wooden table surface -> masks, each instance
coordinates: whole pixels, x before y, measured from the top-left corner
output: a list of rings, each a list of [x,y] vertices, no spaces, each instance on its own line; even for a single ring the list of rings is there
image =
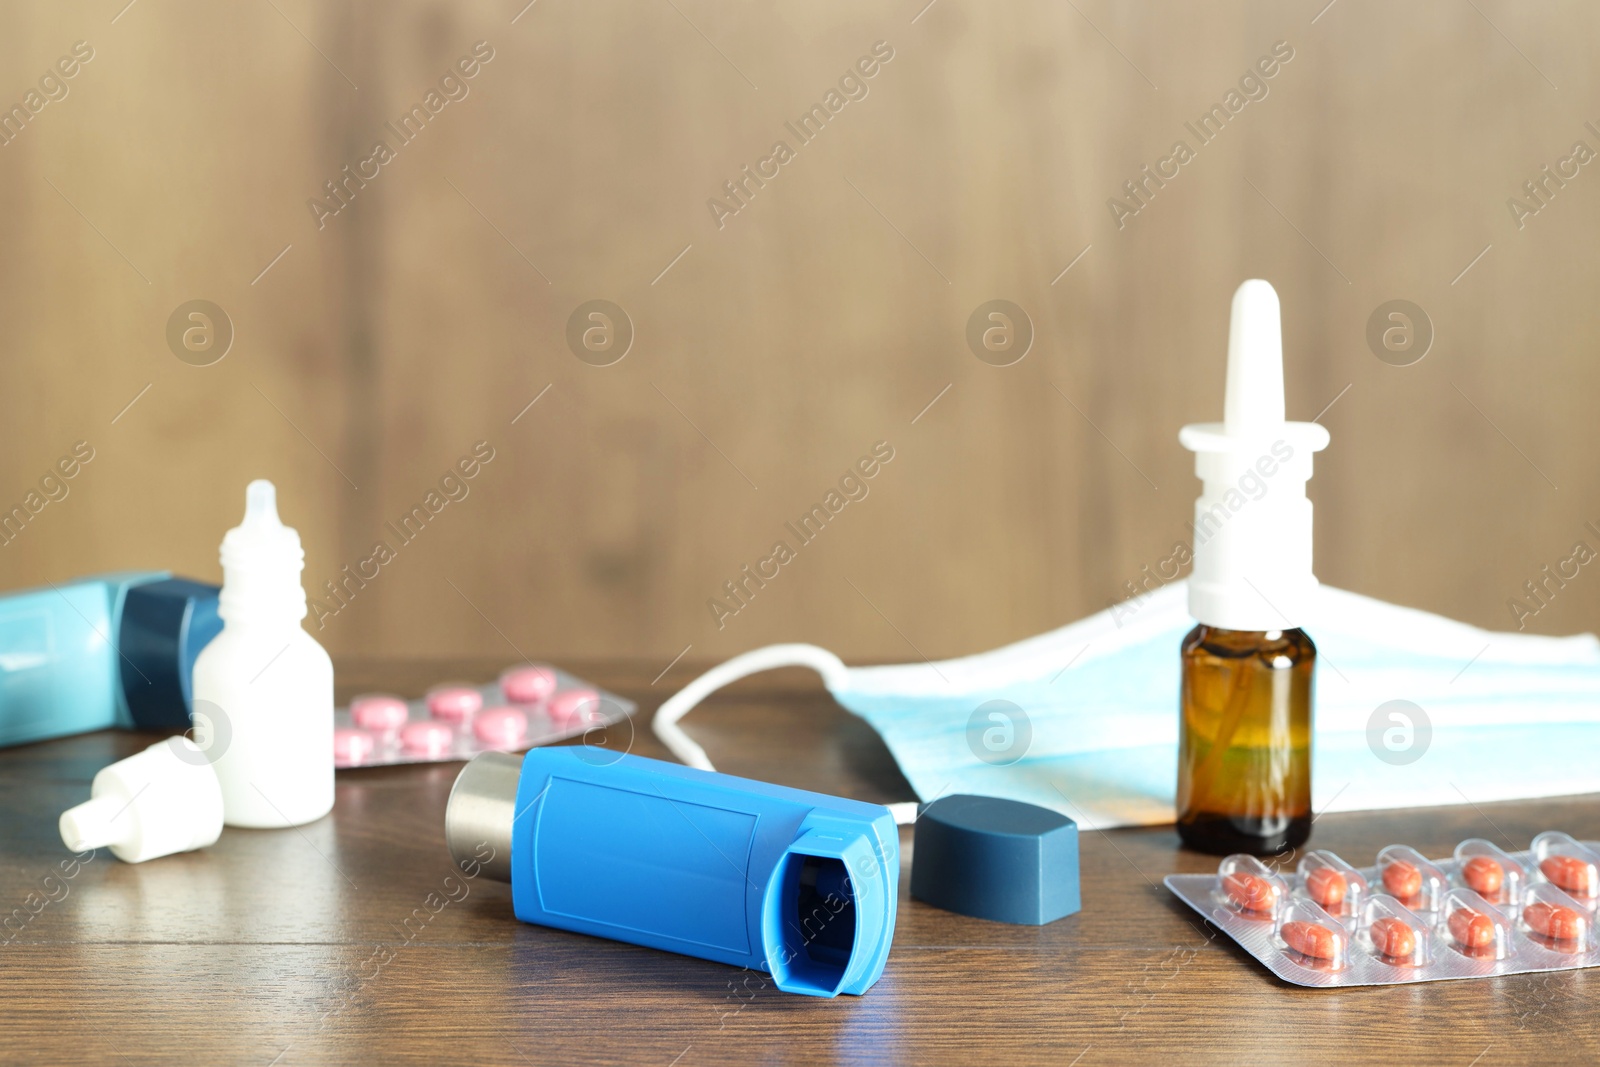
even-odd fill
[[[1171,827],[1082,834],[1082,913],[1039,929],[957,917],[908,898],[910,835],[903,831],[900,915],[885,975],[866,996],[824,1000],[781,994],[757,976],[719,964],[514,922],[508,885],[456,873],[442,842],[443,805],[460,763],[340,772],[334,814],[305,828],[271,831],[229,829],[205,851],[127,866],[102,849],[63,879],[57,815],[86,797],[94,771],[152,741],[151,736],[106,732],[0,751],[0,914],[10,914],[0,938],[0,1063],[337,1063],[612,1064],[889,1063],[1370,1063],[1544,1064],[1600,1062],[1600,970],[1340,991],[1310,991],[1282,984],[1160,887],[1165,873],[1210,870],[1214,859],[1180,851]],[[727,772],[874,801],[910,800],[911,792],[875,733],[833,704],[808,675],[757,678],[696,711],[685,724]],[[1324,817],[1312,842],[1365,864],[1380,846],[1399,840],[1442,856],[1463,836],[1484,836],[1520,849],[1543,828],[1600,838],[1600,804],[1594,797]],[[340,698],[375,687],[413,695],[446,676],[492,677],[494,664],[340,663]],[[680,667],[654,690],[643,667],[589,665],[589,676],[641,702],[644,715],[691,673]],[[643,717],[633,728],[633,751],[663,757]]]

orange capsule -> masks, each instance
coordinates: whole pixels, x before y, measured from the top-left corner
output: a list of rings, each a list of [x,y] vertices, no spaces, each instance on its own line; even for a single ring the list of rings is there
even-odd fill
[[[1349,889],[1348,880],[1344,874],[1332,868],[1318,867],[1307,873],[1305,882],[1307,891],[1312,900],[1324,908],[1336,907],[1345,900]]]
[[[1383,870],[1382,879],[1385,888],[1394,896],[1403,900],[1414,898],[1420,893],[1422,885],[1422,875],[1416,866],[1402,860],[1391,861]]]
[[[1500,863],[1488,856],[1472,856],[1461,867],[1462,878],[1467,886],[1486,898],[1492,899],[1498,895],[1504,883],[1504,870]]]
[[[1540,870],[1549,881],[1567,892],[1586,897],[1595,895],[1594,871],[1591,865],[1573,857],[1554,855],[1543,860],[1540,865]]]
[[[1453,939],[1464,948],[1475,949],[1487,947],[1493,943],[1495,936],[1495,927],[1493,922],[1488,916],[1465,907],[1460,907],[1453,911],[1448,918],[1448,929]]]
[[[1572,940],[1581,935],[1581,923],[1578,914],[1565,906],[1536,902],[1527,905],[1523,911],[1524,921],[1534,933],[1556,940]]]
[[[1416,949],[1416,939],[1414,930],[1402,920],[1385,916],[1374,921],[1371,927],[1371,935],[1375,951],[1382,956],[1398,959],[1408,959]]]
[[[1236,871],[1223,878],[1223,890],[1234,904],[1243,910],[1261,912],[1271,911],[1276,896],[1273,885],[1267,879],[1249,873]]]
[[[1306,956],[1327,960],[1335,960],[1343,953],[1344,935],[1319,923],[1300,921],[1291,921],[1283,924],[1280,930],[1281,936],[1290,949]]]

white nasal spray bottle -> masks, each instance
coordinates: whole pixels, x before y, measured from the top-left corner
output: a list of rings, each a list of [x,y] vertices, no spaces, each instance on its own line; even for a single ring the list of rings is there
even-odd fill
[[[305,559],[297,532],[279,521],[272,482],[257,479],[247,486],[245,519],[225,536],[220,551],[224,577],[218,610],[225,627],[197,658],[194,671],[195,716],[209,716],[212,735],[207,749],[220,784],[226,825],[245,827],[286,827],[308,823],[330,812],[334,801],[333,722],[333,668],[326,651],[300,626],[308,608],[300,577]]]

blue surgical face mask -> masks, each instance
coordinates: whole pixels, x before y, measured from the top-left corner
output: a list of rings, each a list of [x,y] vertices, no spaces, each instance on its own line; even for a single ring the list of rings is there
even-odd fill
[[[778,645],[744,654],[708,672],[663,704],[653,726],[667,747],[684,762],[709,769],[712,763],[676,722],[707,694],[740,677],[782,665],[817,669],[834,699],[878,730],[921,801],[962,793],[1001,796],[1054,808],[1091,829],[1173,822],[1178,724],[1180,642],[1195,623],[1187,616],[1185,583],[1179,581],[1058,630],[979,655],[931,663],[852,668],[815,645]],[[1320,812],[1471,803],[1600,791],[1600,642],[1592,635],[1558,638],[1490,631],[1323,586],[1302,627],[1319,648],[1314,700],[1313,809]],[[902,822],[915,818],[915,804],[895,811]]]

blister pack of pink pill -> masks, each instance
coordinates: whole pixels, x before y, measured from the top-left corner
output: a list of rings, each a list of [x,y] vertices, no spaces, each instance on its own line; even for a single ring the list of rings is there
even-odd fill
[[[516,751],[576,736],[622,721],[636,711],[636,705],[551,666],[523,663],[503,671],[496,682],[485,684],[450,683],[434,687],[422,699],[408,700],[381,692],[360,696],[335,712],[335,767],[341,769],[399,764],[467,760],[483,751]]]
[[[1462,841],[1449,859],[1430,860],[1405,844],[1382,848],[1372,866],[1358,869],[1328,850],[1306,852],[1293,873],[1271,869],[1253,856],[1235,855],[1222,859],[1216,874],[1174,874],[1163,881],[1183,901],[1220,928],[1282,980],[1298,985],[1325,988],[1471,978],[1600,966],[1596,921],[1600,914],[1600,843],[1580,841],[1552,830],[1536,836],[1527,851],[1507,853],[1483,838]]]

